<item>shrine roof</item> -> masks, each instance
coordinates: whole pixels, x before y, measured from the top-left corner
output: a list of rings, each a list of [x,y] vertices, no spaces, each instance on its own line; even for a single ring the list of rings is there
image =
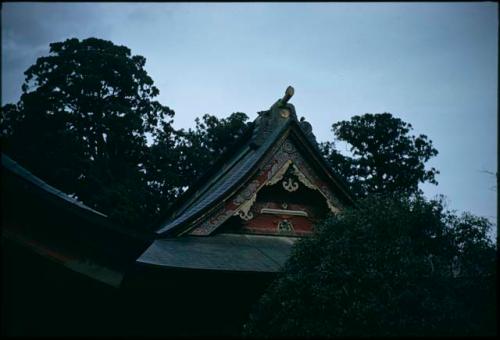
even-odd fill
[[[82,274],[115,287],[119,286],[123,277],[125,268],[136,260],[138,255],[151,243],[150,236],[120,227],[110,221],[105,214],[91,208],[83,203],[50,185],[10,158],[2,153],[1,157],[2,179],[2,194],[3,228],[2,239],[65,267]]]
[[[218,234],[211,237],[204,237],[190,236],[162,239],[157,239],[137,260],[138,264],[158,266],[166,268],[183,268],[205,270],[262,272],[279,272],[289,256],[293,245],[297,238],[280,236],[237,234]]]
[[[103,217],[107,217],[106,215],[100,212],[89,207],[76,199],[48,184],[36,176],[13,160],[8,156],[2,153],[1,158],[2,167],[34,185],[39,188],[46,192],[51,194],[77,207],[88,211]]]
[[[176,212],[176,217],[165,223],[157,233],[164,233],[177,226],[187,221],[221,198],[232,188],[244,178],[248,173],[258,162],[272,145],[277,136],[284,130],[285,126],[280,129],[275,131],[272,136],[262,145],[259,148],[255,149],[250,146],[250,140],[247,136],[247,139],[233,155],[222,164],[215,165],[213,168],[220,167],[216,173],[202,184]]]
[[[299,122],[294,106],[287,102],[293,94],[293,88],[289,87],[284,98],[280,99],[267,111],[261,111],[256,119],[249,125],[247,130],[239,140],[217,160],[213,166],[189,188],[167,212],[168,218],[161,224],[155,233],[167,236],[184,225],[194,220],[222,200],[258,166],[259,162],[287,129],[292,128],[304,137],[303,140],[307,143],[335,180],[343,192],[343,196],[348,202],[353,201],[348,193],[346,184],[326,163],[320,152],[310,124],[302,118]],[[288,111],[288,115],[282,116],[282,110]]]
[[[8,156],[1,152],[2,184],[2,190],[4,190],[7,183],[3,182],[11,180],[6,178],[10,175],[20,180],[20,183],[28,183],[22,187],[40,194],[39,198],[48,199],[58,206],[53,208],[63,210],[55,210],[56,215],[63,211],[71,211],[77,213],[80,217],[92,219],[88,222],[118,233],[124,235],[143,240],[151,240],[151,233],[146,233],[138,232],[129,228],[124,228],[110,221],[107,215],[88,206],[82,202],[70,196],[66,193],[52,186],[38,177]],[[16,190],[15,186],[20,184],[15,184],[12,190]]]

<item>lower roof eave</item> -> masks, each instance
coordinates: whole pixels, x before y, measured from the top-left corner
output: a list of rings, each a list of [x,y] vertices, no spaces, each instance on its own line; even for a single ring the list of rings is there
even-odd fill
[[[281,236],[270,236],[239,234],[219,234],[214,236],[204,237],[188,236],[165,239],[156,239],[136,261],[137,264],[152,267],[168,269],[199,270],[229,272],[248,272],[277,273],[281,271],[289,256],[296,238]]]
[[[265,271],[261,270],[255,270],[247,269],[245,270],[221,268],[208,268],[186,267],[169,266],[155,263],[144,262],[137,260],[136,265],[140,267],[149,268],[153,270],[163,271],[168,272],[172,271],[181,272],[186,272],[209,273],[216,273],[239,274],[251,274],[270,275],[274,275],[282,272],[282,268],[274,270],[269,270]]]

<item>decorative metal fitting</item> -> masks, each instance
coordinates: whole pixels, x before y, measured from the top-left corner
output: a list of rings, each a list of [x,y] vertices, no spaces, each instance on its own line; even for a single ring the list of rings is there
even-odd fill
[[[246,212],[242,210],[241,209],[238,213],[238,214],[243,220],[247,221],[253,218],[254,217],[252,212],[250,211]]]
[[[281,232],[287,233],[289,232],[293,232],[293,226],[291,222],[285,219],[278,223],[278,231]]]
[[[283,181],[282,184],[285,190],[290,191],[288,192],[293,192],[297,190],[299,186],[299,185],[297,182],[293,181],[291,177],[289,177],[287,181]]]
[[[292,86],[288,86],[285,92],[285,94],[283,98],[282,99],[282,103],[285,104],[289,101],[294,94],[294,88]]]

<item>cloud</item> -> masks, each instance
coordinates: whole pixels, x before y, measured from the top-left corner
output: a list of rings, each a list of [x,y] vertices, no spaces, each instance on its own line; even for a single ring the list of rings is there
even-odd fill
[[[18,100],[20,86],[23,81],[23,74],[26,69],[35,62],[37,58],[49,52],[49,43],[65,40],[72,37],[85,38],[94,35],[99,32],[105,31],[106,24],[99,12],[99,6],[92,4],[30,3],[8,3],[3,5],[2,12],[2,72],[3,76],[2,97],[2,103],[11,102]]]
[[[122,32],[141,31],[141,27],[146,26],[161,25],[162,21],[170,19],[173,11],[179,7],[175,4],[137,4],[99,3],[5,3],[2,8],[2,83],[2,103],[17,101],[20,94],[20,88],[23,81],[23,72],[34,63],[38,57],[48,54],[50,43],[73,38],[84,39],[90,37],[95,37],[115,41]],[[128,40],[118,39],[117,44],[127,44]],[[138,41],[145,39],[134,39]]]

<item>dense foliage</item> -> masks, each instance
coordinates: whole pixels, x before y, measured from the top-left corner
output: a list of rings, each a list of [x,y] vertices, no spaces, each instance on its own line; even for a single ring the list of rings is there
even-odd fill
[[[25,73],[26,78],[22,88],[23,93],[17,105],[8,105],[2,109],[2,150],[47,182],[64,191],[75,195],[85,203],[106,213],[112,218],[124,224],[136,223],[151,212],[151,195],[145,183],[148,133],[155,138],[162,125],[168,125],[175,112],[153,100],[159,93],[144,68],[146,58],[131,55],[130,49],[104,40],[91,38],[83,40],[73,39],[50,44],[50,55],[39,58]]]
[[[201,176],[218,158],[223,153],[234,144],[237,139],[243,134],[248,127],[248,115],[238,112],[230,115],[229,117],[220,119],[215,116],[207,114],[203,115],[202,119],[196,118],[196,125],[195,129],[182,130],[178,131],[178,142],[177,149],[179,153],[179,164],[185,185],[188,185]]]
[[[441,200],[428,201],[421,197],[373,195],[359,202],[359,207],[347,209],[340,214],[324,221],[317,229],[313,237],[301,240],[296,245],[283,273],[271,286],[255,308],[244,330],[246,335],[270,336],[431,335],[450,335],[495,334],[495,269],[496,251],[487,234],[490,224],[486,219],[467,214],[459,216],[444,210]]]
[[[353,157],[342,155],[335,147],[335,142],[322,143],[321,147],[325,157],[330,163],[348,182],[353,192],[359,197],[364,197],[369,194],[376,193],[404,192],[409,194],[418,192],[418,184],[425,182],[436,184],[435,176],[439,173],[435,168],[425,169],[425,162],[438,153],[426,135],[413,136],[409,134],[412,129],[411,125],[387,113],[380,114],[367,114],[360,116],[354,116],[348,121],[341,121],[331,126],[337,140],[348,143]]]
[[[1,123],[2,150],[35,174],[62,191],[75,195],[86,204],[105,213],[120,224],[143,228],[155,220],[164,208],[170,203],[241,133],[247,119],[246,114],[236,113],[224,120],[206,114],[193,131],[177,131],[172,127],[174,111],[154,100],[159,93],[144,68],[145,57],[131,55],[130,49],[100,39],[90,38],[84,40],[72,39],[50,44],[50,55],[39,58],[25,73],[26,78],[22,88],[23,93],[17,105],[7,104],[2,108]]]
[[[228,117],[220,119],[212,115],[205,114],[201,120],[197,117],[195,129],[185,129],[176,130],[167,124],[152,145],[148,148],[148,170],[147,176],[150,192],[155,198],[157,217],[161,218],[161,212],[165,211],[185,189],[195,182],[230,146],[234,145],[235,141],[243,134],[248,127],[246,114],[237,112],[232,114]]]

